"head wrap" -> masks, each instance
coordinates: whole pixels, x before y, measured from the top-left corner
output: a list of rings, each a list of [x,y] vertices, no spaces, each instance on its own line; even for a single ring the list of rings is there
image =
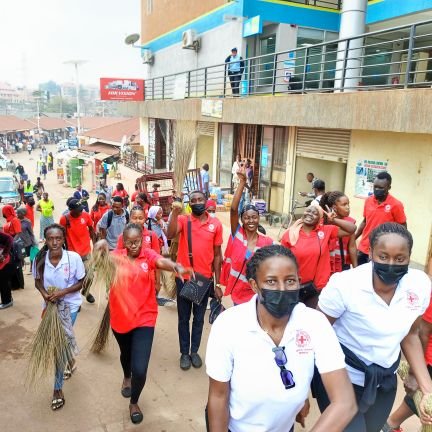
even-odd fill
[[[158,212],[162,209],[160,206],[151,206],[148,212],[148,218],[152,219],[156,219],[156,216]]]
[[[215,207],[216,209],[216,202],[213,200],[207,200],[205,208],[207,209],[211,207]]]

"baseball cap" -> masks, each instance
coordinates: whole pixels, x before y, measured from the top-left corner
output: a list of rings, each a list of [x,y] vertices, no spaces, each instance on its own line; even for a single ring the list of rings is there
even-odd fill
[[[231,53],[233,51],[238,51],[236,47],[235,47],[231,49]]]
[[[76,199],[70,199],[72,200],[68,200],[68,209],[71,210],[83,210],[83,206],[81,205],[80,200]]]

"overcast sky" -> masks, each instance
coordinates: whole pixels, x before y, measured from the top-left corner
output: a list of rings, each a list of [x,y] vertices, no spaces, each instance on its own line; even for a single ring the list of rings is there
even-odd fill
[[[99,77],[113,77],[136,78],[142,77],[144,69],[140,56],[140,50],[129,47],[124,44],[124,39],[128,34],[140,32],[140,0],[0,0],[0,81],[7,81],[14,85],[26,85],[30,87],[36,87],[38,83],[53,80],[57,82],[74,81],[73,66],[62,63],[75,58],[89,61],[80,68],[80,83],[99,85]]]

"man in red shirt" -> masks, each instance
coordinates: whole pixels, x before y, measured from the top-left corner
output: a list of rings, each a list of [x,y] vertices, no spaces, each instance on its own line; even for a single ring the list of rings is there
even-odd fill
[[[26,203],[25,205],[26,211],[26,215],[27,219],[29,219],[33,229],[34,227],[34,211],[35,201],[33,197],[29,197],[31,198],[28,198]]]
[[[374,181],[373,191],[373,195],[366,199],[364,206],[363,219],[356,233],[356,239],[362,236],[358,248],[359,252],[358,257],[358,265],[364,264],[369,261],[369,234],[378,226],[386,222],[396,222],[406,227],[406,216],[404,210],[403,204],[398,200],[388,193],[391,188],[392,178],[390,174],[386,172],[379,172]]]
[[[400,427],[402,423],[414,414],[418,415],[412,396],[407,394],[404,399],[404,400],[397,410],[391,414],[386,423],[382,428],[382,432],[403,432],[402,428]],[[431,302],[423,315],[420,327],[420,338],[422,343],[428,370],[432,378],[432,302]],[[418,386],[413,376],[409,375],[409,378],[405,381],[406,385],[406,390],[413,391],[418,388]]]
[[[83,208],[78,199],[68,199],[68,206],[69,212],[61,216],[59,223],[66,229],[66,240],[68,250],[73,251],[79,254],[84,264],[89,260],[91,252],[91,240],[94,244],[96,240],[96,236],[93,225],[93,222],[90,216],[87,212],[83,212]],[[89,293],[86,297],[87,301],[93,304],[95,301],[94,297]]]
[[[190,194],[190,206],[192,210],[191,216],[179,216],[182,210],[181,206],[174,206],[171,215],[166,236],[171,239],[179,235],[177,262],[186,268],[192,267],[194,271],[208,278],[214,277],[215,295],[221,299],[223,294],[219,286],[219,282],[222,259],[221,246],[223,242],[222,225],[217,218],[211,218],[205,210],[206,200],[205,194],[201,191],[195,191]],[[198,368],[202,366],[202,361],[198,353],[203,329],[204,319],[209,293],[205,295],[201,303],[197,305],[179,295],[185,282],[176,277],[177,291],[178,329],[181,356],[180,361],[180,369],[187,370],[192,366]],[[192,249],[193,267],[189,260],[188,237],[188,222],[189,218],[191,222],[192,238]],[[193,310],[192,334],[190,334],[190,318]]]

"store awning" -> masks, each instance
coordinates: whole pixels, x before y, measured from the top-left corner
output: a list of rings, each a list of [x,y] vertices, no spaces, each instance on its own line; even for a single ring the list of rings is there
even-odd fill
[[[83,145],[80,148],[80,150],[97,153],[103,153],[109,156],[112,156],[117,154],[120,152],[120,148],[115,146],[110,146],[112,145],[97,143],[99,144]]]
[[[102,161],[104,160],[112,157],[112,155],[109,155],[105,153],[99,153],[95,155],[94,154],[94,158],[98,160]]]

